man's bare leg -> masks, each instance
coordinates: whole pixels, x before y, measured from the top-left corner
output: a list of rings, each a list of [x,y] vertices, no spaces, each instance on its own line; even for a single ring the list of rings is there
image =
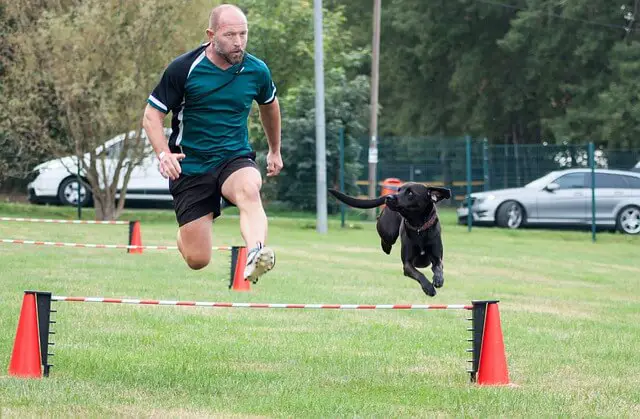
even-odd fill
[[[261,175],[257,169],[250,167],[244,167],[231,174],[225,181],[221,189],[224,197],[238,207],[240,215],[240,230],[247,247],[250,249],[260,244],[264,244],[266,240],[268,224],[267,218],[261,201],[260,192],[262,181]]]
[[[267,218],[261,201],[260,192],[262,181],[260,173],[255,167],[244,167],[231,174],[225,181],[221,189],[224,197],[238,207],[240,215],[240,230],[249,252],[247,259],[247,265],[245,269],[245,278],[255,283],[260,276],[272,269],[275,263],[275,256],[272,250],[263,246],[266,241],[268,226]]]
[[[180,227],[177,234],[177,246],[184,259],[190,268],[196,270],[206,267],[210,262],[212,251],[212,227],[213,217],[211,213],[186,224]]]

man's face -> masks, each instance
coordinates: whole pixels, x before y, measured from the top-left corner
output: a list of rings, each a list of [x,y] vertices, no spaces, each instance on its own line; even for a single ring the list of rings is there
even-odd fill
[[[212,43],[217,54],[226,60],[229,64],[234,65],[242,62],[246,47],[247,42],[248,28],[245,22],[239,21],[237,22],[221,22],[216,32],[208,31],[209,39]]]

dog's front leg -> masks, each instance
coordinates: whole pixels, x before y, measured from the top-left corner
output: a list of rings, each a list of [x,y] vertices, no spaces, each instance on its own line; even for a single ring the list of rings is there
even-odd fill
[[[403,265],[404,275],[413,279],[420,283],[422,289],[427,295],[432,297],[436,295],[436,290],[430,281],[417,269],[409,261],[405,261]]]
[[[430,257],[431,267],[433,274],[433,283],[436,288],[442,287],[444,283],[443,264],[443,246],[438,228],[438,234],[431,243],[429,250]]]
[[[443,266],[442,260],[438,258],[438,259],[433,261],[432,264],[431,269],[433,273],[433,285],[437,288],[438,288],[442,287],[444,283]]]

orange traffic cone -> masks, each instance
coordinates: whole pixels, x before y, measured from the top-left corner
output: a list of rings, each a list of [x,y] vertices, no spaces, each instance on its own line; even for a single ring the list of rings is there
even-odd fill
[[[230,289],[241,292],[250,291],[250,282],[244,279],[244,270],[247,259],[247,247],[238,247],[234,246],[232,249],[231,272],[231,282]]]
[[[487,304],[484,326],[484,330],[481,347],[478,368],[478,374],[477,381],[479,385],[504,385],[509,384],[509,378],[499,312],[497,302]]]
[[[139,221],[130,221],[129,226],[129,245],[134,246],[142,246],[141,234],[140,223]],[[143,249],[140,247],[136,248],[129,248],[127,253],[139,253],[139,254],[143,253]]]
[[[36,378],[42,377],[41,364],[41,358],[39,337],[38,320],[35,294],[27,292],[24,296],[13,350],[8,371],[9,375],[14,376]]]

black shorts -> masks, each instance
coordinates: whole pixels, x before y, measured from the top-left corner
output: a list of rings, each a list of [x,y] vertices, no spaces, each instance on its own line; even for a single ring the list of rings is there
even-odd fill
[[[258,170],[255,160],[255,152],[229,159],[209,172],[199,175],[180,175],[179,179],[169,181],[169,190],[173,197],[174,208],[179,227],[185,224],[213,212],[213,219],[221,214],[222,185],[231,174],[244,167],[253,167]]]

